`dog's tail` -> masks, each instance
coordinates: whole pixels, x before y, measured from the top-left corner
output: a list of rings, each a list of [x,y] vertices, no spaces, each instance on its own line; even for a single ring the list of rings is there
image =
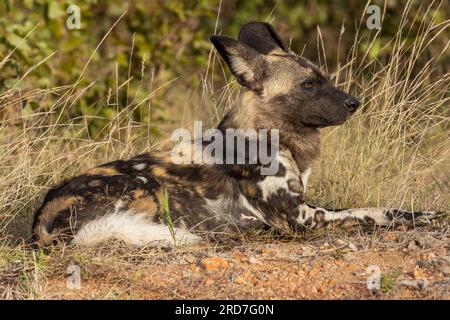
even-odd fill
[[[51,219],[42,214],[42,207],[35,212],[34,219],[32,227],[32,239],[35,245],[39,247],[46,247],[52,244],[54,240],[51,231],[52,231],[53,219]]]
[[[58,212],[62,209],[64,204],[70,204],[70,201],[58,201],[58,193],[59,187],[49,189],[45,196],[41,205],[34,213],[32,228],[32,240],[34,244],[38,247],[47,247],[55,242],[56,237],[53,231],[55,223],[55,220],[58,216]]]

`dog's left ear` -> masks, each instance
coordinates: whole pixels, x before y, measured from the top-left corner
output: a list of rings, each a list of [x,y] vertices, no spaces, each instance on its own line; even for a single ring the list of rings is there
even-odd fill
[[[261,22],[251,22],[244,25],[241,29],[238,38],[238,40],[256,50],[262,54],[267,54],[275,50],[280,50],[285,52],[289,52],[289,48],[281,38],[270,24]]]

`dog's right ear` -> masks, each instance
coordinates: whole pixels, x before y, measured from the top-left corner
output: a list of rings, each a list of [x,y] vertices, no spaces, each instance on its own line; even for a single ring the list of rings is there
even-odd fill
[[[212,36],[210,39],[213,44],[225,61],[229,67],[232,73],[240,84],[256,91],[263,89],[261,84],[266,62],[263,56],[254,49],[239,41],[225,36]]]
[[[271,25],[267,23],[261,22],[249,22],[242,27],[239,33],[238,40],[244,43],[253,48],[262,54],[268,54],[274,50],[278,50],[281,52],[289,52],[289,48],[286,44]]]

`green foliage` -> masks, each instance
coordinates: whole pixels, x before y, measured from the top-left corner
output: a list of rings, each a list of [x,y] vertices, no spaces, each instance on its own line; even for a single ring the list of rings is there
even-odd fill
[[[401,273],[401,269],[396,269],[392,271],[391,272],[382,274],[381,277],[381,289],[383,293],[388,293],[395,289],[397,286],[397,280]]]
[[[168,190],[165,190],[162,203],[163,205],[163,215],[164,221],[167,225],[170,233],[175,245],[176,245],[176,235],[173,223],[171,217],[171,215],[169,205],[169,195],[167,191]]]
[[[123,13],[128,12],[113,29],[94,55],[78,86],[85,87],[95,82],[70,109],[67,115],[70,119],[82,116],[97,117],[89,127],[95,134],[126,105],[130,96],[140,102],[149,93],[141,87],[149,81],[151,72],[155,83],[161,84],[183,74],[189,74],[182,79],[187,83],[192,79],[192,73],[205,63],[210,46],[208,36],[214,22],[217,8],[206,1],[140,1],[126,2],[119,0],[108,1],[86,0],[77,1],[81,14],[81,30],[69,30],[66,26],[66,21],[69,16],[66,12],[67,7],[74,2],[69,0],[29,0],[25,1],[8,1],[0,3],[0,62],[12,51],[16,52],[4,63],[0,77],[0,92],[12,88],[26,90],[72,84],[76,82],[97,45]],[[29,100],[24,108],[46,110],[52,107],[52,101],[37,101]],[[45,60],[20,85],[20,89],[14,87],[18,79],[34,65]],[[145,110],[136,110],[136,121],[145,121]],[[115,92],[118,87],[128,80],[129,75],[132,79],[124,91]],[[44,60],[52,53],[56,54],[50,59]],[[163,96],[165,90],[161,90],[159,94]],[[155,99],[156,108],[159,100]]]
[[[127,11],[126,15],[118,22],[95,53],[80,80],[78,87],[87,88],[80,96],[71,100],[71,106],[65,113],[67,120],[82,121],[83,117],[90,117],[89,130],[92,136],[105,132],[104,127],[126,106],[143,100],[148,94],[150,87],[154,88],[180,76],[176,83],[178,90],[191,86],[194,80],[198,82],[200,72],[207,63],[210,50],[209,36],[214,32],[220,1],[204,0],[139,0],[133,1],[111,0],[50,0],[5,0],[0,3],[0,92],[13,88],[22,92],[40,88],[50,88],[72,84],[78,80],[96,47],[123,13]],[[323,62],[317,55],[317,25],[321,28],[328,66],[332,69],[337,65],[336,51],[342,51],[341,57],[346,57],[355,35],[355,26],[364,14],[365,3],[348,0],[327,1],[323,0],[301,2],[293,0],[246,0],[242,1],[222,1],[217,32],[236,35],[241,25],[251,20],[266,20],[274,24],[283,35],[290,35],[293,40],[290,47],[300,52],[306,47],[304,54],[313,60]],[[371,42],[376,32],[362,28],[363,37],[359,48],[363,52],[370,46],[370,58],[375,59],[387,58],[380,55],[381,47],[397,32],[404,1],[388,2],[382,31],[371,47]],[[169,121],[169,116],[163,107],[167,102],[166,95],[171,86],[160,89],[152,99],[152,122]],[[20,107],[27,113],[46,111],[55,106],[58,97],[52,96],[46,99],[29,97]],[[70,30],[66,27],[67,7],[75,3],[81,9],[81,30]],[[448,19],[449,3],[445,2],[426,14],[438,23]],[[409,15],[418,22],[410,31],[411,45],[423,17],[415,14],[421,5],[417,2]],[[141,122],[149,122],[150,110],[143,106],[135,109],[134,120]],[[439,45],[448,40],[448,35],[440,40],[435,49],[431,48],[429,54],[439,54]],[[345,27],[339,49],[337,39],[344,23]],[[448,50],[442,57],[445,66],[450,60]],[[32,68],[35,68],[19,84],[18,80]],[[382,6],[384,1],[374,1]]]

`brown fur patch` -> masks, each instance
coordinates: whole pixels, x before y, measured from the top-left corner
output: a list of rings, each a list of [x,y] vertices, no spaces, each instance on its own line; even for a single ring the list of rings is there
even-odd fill
[[[205,193],[207,190],[207,186],[201,185],[195,185],[194,188],[195,192],[200,195],[206,194]]]
[[[291,191],[296,193],[300,193],[301,189],[301,185],[299,181],[294,179],[290,179],[288,182],[288,187],[290,190]]]
[[[86,174],[91,175],[104,175],[109,176],[120,175],[120,174],[115,168],[111,167],[97,167],[87,171]]]
[[[254,198],[256,198],[258,190],[257,187],[254,182],[250,182],[246,180],[241,180],[239,183],[240,188],[242,193],[247,197]]]
[[[162,178],[166,178],[170,176],[168,174],[166,170],[166,169],[160,166],[155,166],[157,167],[152,168],[152,174],[156,177]]]
[[[83,198],[78,196],[64,196],[52,200],[46,203],[42,209],[39,218],[39,223],[35,226],[34,232],[39,235],[39,239],[38,244],[43,246],[47,245],[52,242],[55,237],[57,237],[57,234],[49,234],[46,228],[46,224],[51,221],[63,210],[68,209],[70,210],[73,205],[80,204],[83,200]]]
[[[104,193],[92,193],[91,195],[94,200],[98,202],[101,202],[108,198],[106,192]]]
[[[94,179],[96,180],[93,180],[89,182],[88,181],[88,186],[93,187],[97,187],[102,185],[102,181],[100,180]]]
[[[316,223],[316,227],[319,227],[325,224],[325,212],[321,210],[317,210],[319,211],[316,211],[314,216],[314,220]]]
[[[60,197],[52,200],[46,203],[44,207],[42,208],[41,213],[42,220],[50,219],[51,220],[55,215],[56,217],[57,213],[65,209],[69,209],[70,207],[74,205],[79,204],[83,201],[83,198],[79,196],[63,196],[65,197]]]
[[[131,209],[135,210],[137,212],[143,212],[151,214],[153,214],[157,212],[157,206],[153,199],[149,196],[145,196],[134,200],[132,201],[128,204],[128,208]]]
[[[287,94],[292,91],[293,87],[303,79],[310,77],[314,75],[314,68],[307,66],[302,66],[294,59],[295,55],[283,54],[272,54],[266,57],[271,65],[271,76],[268,77],[265,87],[264,96],[267,100],[273,98],[274,96]]]
[[[182,208],[182,204],[180,202],[176,201],[174,202],[173,203],[174,209],[180,211]]]
[[[236,115],[233,120],[234,120],[233,125],[237,128],[257,128],[255,120],[255,116],[258,112],[257,107],[259,98],[251,91],[246,91],[242,96],[242,104],[238,107]]]
[[[145,194],[145,190],[141,189],[137,189],[133,191],[131,195],[132,195],[133,199],[137,199],[143,197]]]

